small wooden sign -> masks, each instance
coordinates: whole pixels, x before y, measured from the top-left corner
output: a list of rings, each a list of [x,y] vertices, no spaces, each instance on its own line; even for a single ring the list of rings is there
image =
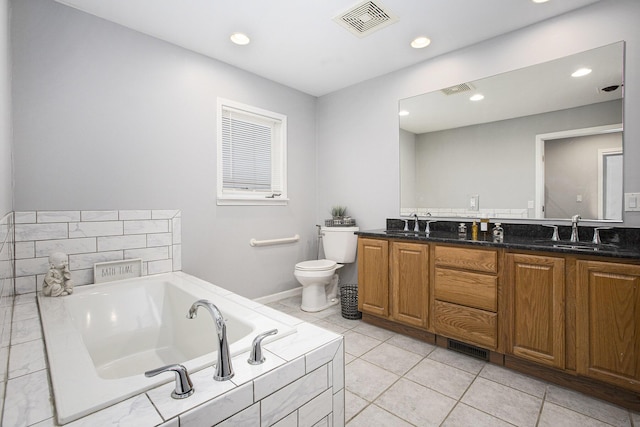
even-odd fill
[[[102,283],[110,281],[126,279],[130,278],[141,277],[142,273],[142,259],[131,259],[127,260],[96,263],[94,263],[94,283]]]

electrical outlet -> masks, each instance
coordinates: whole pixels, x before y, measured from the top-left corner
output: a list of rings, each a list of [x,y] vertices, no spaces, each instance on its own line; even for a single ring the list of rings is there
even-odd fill
[[[624,194],[625,204],[625,211],[629,212],[632,211],[640,211],[640,193],[626,193]]]
[[[479,210],[479,195],[472,195],[470,198],[469,209],[475,211]]]

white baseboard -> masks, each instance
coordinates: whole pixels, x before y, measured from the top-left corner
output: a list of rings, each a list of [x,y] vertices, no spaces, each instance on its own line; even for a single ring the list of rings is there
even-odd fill
[[[252,301],[254,301],[262,304],[266,304],[286,298],[294,296],[301,295],[302,291],[302,286],[289,290],[266,296],[257,298]]]

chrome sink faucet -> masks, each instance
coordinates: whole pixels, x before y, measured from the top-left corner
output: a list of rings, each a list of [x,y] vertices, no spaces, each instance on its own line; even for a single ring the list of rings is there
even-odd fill
[[[202,299],[195,302],[189,310],[187,318],[192,319],[196,318],[198,307],[203,307],[209,311],[215,322],[219,346],[218,351],[218,358],[216,366],[216,371],[214,376],[214,380],[219,381],[223,381],[231,379],[234,374],[232,366],[226,330],[226,324],[222,315],[218,308],[214,304],[207,300]]]
[[[579,241],[578,232],[578,223],[581,218],[580,215],[574,215],[572,218],[572,230],[570,240],[572,242],[577,242]]]
[[[417,213],[415,213],[411,215],[413,217],[415,221],[414,226],[414,230],[415,232],[419,232],[419,221]]]

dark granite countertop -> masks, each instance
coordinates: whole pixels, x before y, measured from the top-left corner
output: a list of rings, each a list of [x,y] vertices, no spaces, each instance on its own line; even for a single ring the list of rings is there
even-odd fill
[[[491,230],[486,233],[479,232],[477,240],[471,240],[471,223],[465,222],[467,226],[467,232],[465,237],[459,237],[457,230],[459,222],[447,221],[437,221],[430,224],[431,231],[428,235],[422,231],[418,233],[412,231],[404,232],[404,220],[389,219],[387,223],[387,229],[359,231],[355,233],[361,237],[388,238],[411,241],[447,243],[479,247],[489,247],[509,249],[552,252],[565,254],[586,255],[630,259],[640,259],[640,229],[616,227],[600,230],[601,244],[597,245],[591,243],[594,227],[579,226],[579,242],[573,243],[569,241],[571,226],[559,226],[560,241],[552,241],[551,237],[553,232],[552,228],[536,224],[502,224],[504,231],[504,238],[502,242],[493,241]],[[426,224],[420,219],[420,230],[425,230]],[[413,223],[411,219],[409,228],[413,231]],[[490,228],[495,225],[491,223]]]

